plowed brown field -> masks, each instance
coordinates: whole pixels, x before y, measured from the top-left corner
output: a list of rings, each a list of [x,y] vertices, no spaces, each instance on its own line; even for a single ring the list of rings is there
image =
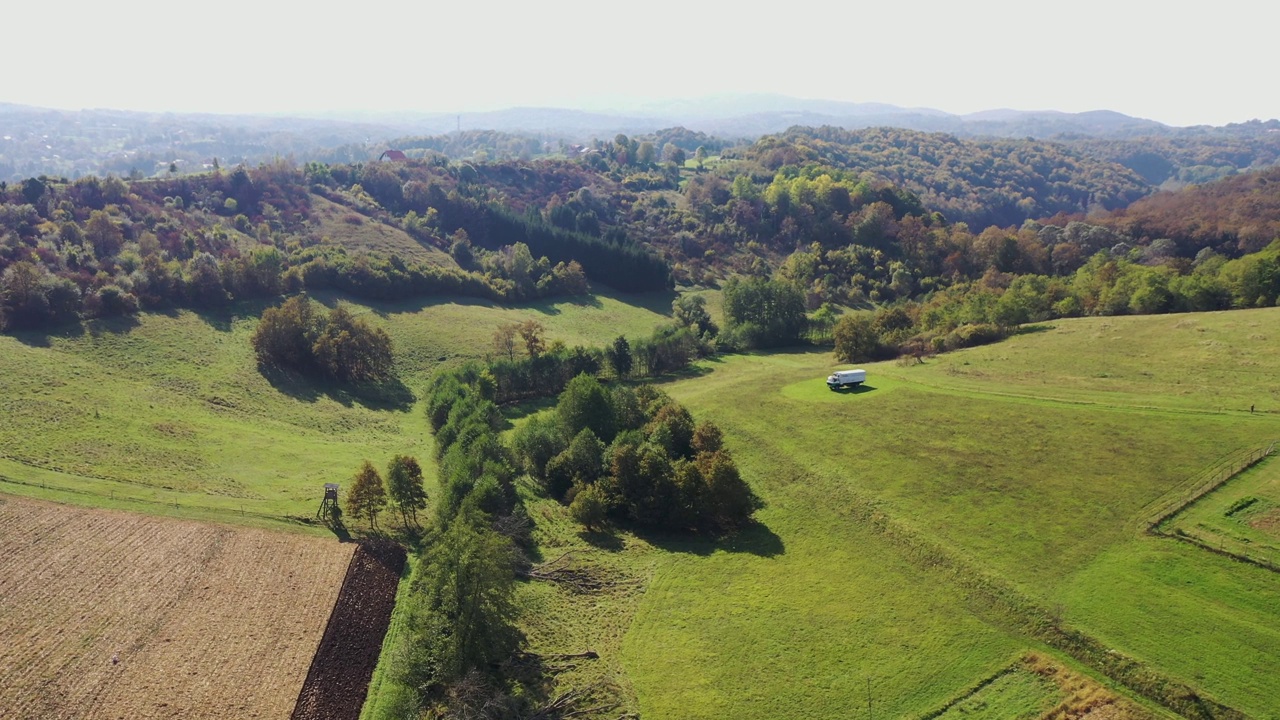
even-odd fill
[[[5,496],[0,503],[0,718],[289,718],[348,567],[354,546],[322,539],[50,504]]]

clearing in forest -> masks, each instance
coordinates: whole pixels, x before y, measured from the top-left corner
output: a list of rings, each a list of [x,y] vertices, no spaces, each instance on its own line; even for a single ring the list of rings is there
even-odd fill
[[[347,569],[353,546],[310,537],[71,507],[5,496],[0,497],[0,635],[0,705],[14,719],[199,717],[206,718],[289,718]]]

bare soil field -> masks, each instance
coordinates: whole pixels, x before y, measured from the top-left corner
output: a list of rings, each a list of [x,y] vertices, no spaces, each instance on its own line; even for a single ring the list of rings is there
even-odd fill
[[[355,548],[330,540],[52,504],[0,495],[0,639],[0,715],[7,719],[102,718],[286,718],[290,716]]]
[[[292,714],[292,720],[358,720],[395,605],[397,588],[406,560],[405,550],[392,543],[369,542],[361,544],[350,564],[340,593]]]

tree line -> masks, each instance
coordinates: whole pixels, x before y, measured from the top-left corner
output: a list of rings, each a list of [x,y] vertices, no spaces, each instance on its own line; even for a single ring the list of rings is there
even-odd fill
[[[72,183],[37,179],[0,190],[0,330],[41,329],[82,318],[101,318],[164,307],[216,308],[240,300],[329,288],[372,300],[397,300],[416,296],[454,294],[506,301],[588,292],[583,266],[571,257],[557,263],[533,255],[526,244],[491,244],[491,250],[469,257],[465,267],[445,267],[369,253],[354,254],[305,233],[310,203],[302,172],[274,165],[172,180],[127,183],[117,178],[83,178]],[[465,230],[455,233],[454,244],[463,249],[467,245]]]

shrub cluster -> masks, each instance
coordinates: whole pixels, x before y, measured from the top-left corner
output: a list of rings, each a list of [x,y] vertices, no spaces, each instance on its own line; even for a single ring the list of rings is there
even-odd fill
[[[530,418],[512,438],[514,457],[551,497],[569,503],[574,516],[588,529],[599,526],[608,515],[643,526],[679,530],[727,531],[747,523],[762,503],[742,478],[732,458],[723,446],[720,430],[710,422],[695,424],[688,410],[657,389],[646,385],[633,390],[624,386],[608,391],[594,378],[583,375],[573,379],[559,398],[554,414]]]
[[[340,305],[327,313],[317,309],[306,296],[294,296],[277,308],[269,308],[264,312],[251,340],[260,365],[321,375],[337,381],[355,383],[378,382],[391,378],[393,362],[391,340],[385,331],[370,326]]]

